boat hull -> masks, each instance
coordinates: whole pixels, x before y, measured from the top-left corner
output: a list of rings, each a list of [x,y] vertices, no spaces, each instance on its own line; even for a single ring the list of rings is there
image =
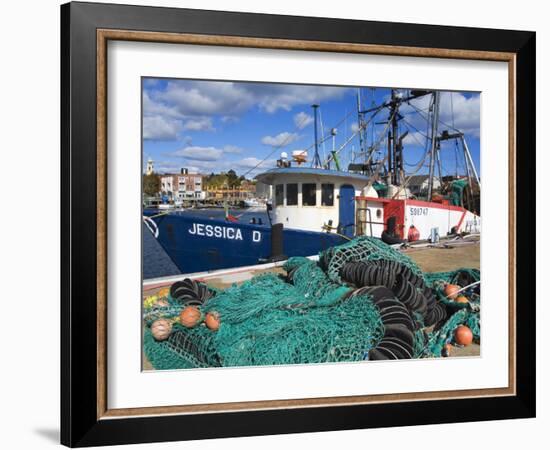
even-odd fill
[[[271,226],[235,223],[223,220],[207,219],[175,214],[166,214],[152,218],[158,229],[157,240],[182,273],[193,273],[227,268],[247,266],[264,263],[278,257],[307,256],[316,255],[321,251],[344,242],[344,238],[335,234],[289,229],[282,229],[282,255],[272,255],[272,231]]]
[[[377,237],[381,237],[383,231],[388,229],[390,218],[395,220],[395,237],[401,240],[407,239],[410,228],[414,226],[419,234],[418,239],[430,239],[433,229],[442,237],[450,234],[469,233],[481,233],[481,220],[480,216],[459,206],[409,199],[390,199],[370,197],[357,197],[361,211],[369,210],[369,215],[363,214],[359,223],[359,234]],[[369,222],[369,216],[374,219]]]

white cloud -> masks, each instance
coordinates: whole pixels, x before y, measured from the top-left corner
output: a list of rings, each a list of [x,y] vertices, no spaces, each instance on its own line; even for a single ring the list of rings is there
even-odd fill
[[[220,159],[223,154],[223,150],[213,147],[189,146],[171,153],[172,156],[178,156],[197,161],[216,161]]]
[[[153,100],[149,95],[148,91],[143,91],[143,115],[145,116],[160,115],[166,118],[181,119],[181,115],[175,107]]]
[[[186,168],[191,173],[195,173],[199,172],[199,167],[185,163],[166,160],[161,160],[154,163],[155,172],[161,174],[179,174],[182,168]],[[145,161],[144,163],[144,172],[145,170]]]
[[[457,92],[442,92],[440,97],[439,126],[439,130],[441,131],[454,125],[455,128],[473,137],[479,137],[480,131],[480,97],[477,93],[468,97],[461,93]],[[431,96],[427,95],[411,101],[410,105],[405,104],[400,108],[400,113],[404,115],[407,122],[408,122],[421,131],[426,132],[426,117],[430,109]],[[423,113],[419,114],[411,105],[412,104]]]
[[[356,133],[359,129],[359,126],[357,122],[353,122],[350,127],[350,129],[352,133]]]
[[[200,131],[213,131],[215,130],[212,123],[212,119],[208,117],[201,117],[187,120],[183,126],[183,130]]]
[[[405,145],[416,146],[425,147],[426,143],[426,139],[424,135],[422,133],[415,131],[409,130],[409,132],[405,137],[403,140],[403,144]]]
[[[290,110],[297,105],[309,105],[344,96],[347,88],[319,86],[306,86],[279,84],[176,80],[170,81],[164,87],[152,79],[145,82],[147,89],[143,93],[144,139],[176,140],[178,133],[183,130],[196,131],[215,131],[214,118],[218,117],[222,123],[232,123],[238,121],[241,115],[253,109],[273,113],[279,110]],[[312,116],[302,111],[294,116],[295,123],[301,130],[313,122]]]
[[[261,160],[255,157],[248,157],[238,161],[238,165],[239,167],[248,168],[253,168],[257,166],[260,168],[274,167],[276,162],[275,160]]]
[[[262,85],[258,84],[249,86],[251,91],[255,94],[261,109],[269,113],[273,113],[281,109],[288,111],[298,105],[303,105],[322,104],[323,101],[342,97],[348,89],[339,87],[315,86],[293,85],[269,84]]]
[[[300,136],[296,133],[283,132],[275,136],[264,136],[261,141],[263,145],[268,145],[274,147],[283,147],[292,143],[299,139]]]
[[[191,172],[204,174],[226,172],[232,169],[240,176],[246,174],[247,178],[251,178],[260,172],[275,167],[276,161],[272,159],[264,161],[254,157],[248,157],[238,160],[229,160],[223,157],[216,160],[203,160],[193,159],[186,157],[180,161],[167,160],[161,161],[155,161],[155,171],[158,173],[179,173],[181,168],[186,168]],[[178,154],[172,153],[168,156],[182,156],[178,150]]]
[[[244,88],[244,85],[231,82],[212,82],[179,80],[175,80],[168,83],[165,90],[155,92],[154,99],[175,108],[182,116],[208,116],[214,114],[222,114],[226,116],[238,115],[246,110],[254,103],[254,96]]]
[[[154,166],[155,172],[163,174],[164,173],[179,173],[180,169],[186,166],[183,166],[179,163],[171,161],[155,161]]]
[[[178,134],[182,129],[181,123],[179,121],[159,115],[152,116],[147,116],[143,118],[143,138],[146,140],[177,140]]]
[[[226,153],[237,154],[239,154],[243,152],[243,149],[240,147],[233,145],[227,145],[223,147],[223,151]]]
[[[143,81],[144,86],[148,87],[152,87],[157,86],[160,80],[156,78],[144,78],[144,83]]]
[[[295,126],[300,130],[304,129],[306,127],[310,124],[313,123],[314,120],[312,116],[302,111],[296,114],[293,119],[294,121]]]
[[[441,96],[440,118],[444,122],[452,126],[454,120],[454,127],[467,134],[479,137],[480,133],[480,95],[474,95],[468,98],[460,93],[445,92]],[[451,102],[452,95],[452,104]]]
[[[153,110],[164,107],[170,115],[176,112],[181,116],[200,116],[221,115],[224,121],[234,121],[244,112],[254,107],[258,107],[266,112],[273,113],[281,109],[289,110],[298,105],[308,105],[343,96],[348,88],[320,86],[308,86],[265,83],[250,83],[207,81],[174,80],[169,82],[164,90],[152,91],[146,110]],[[160,106],[153,104],[160,102]],[[144,95],[144,105],[146,100]]]
[[[253,178],[258,174],[268,169],[275,168],[276,166],[276,159],[261,160],[255,157],[248,157],[243,159],[238,162],[236,167],[238,175],[245,174],[247,178]]]

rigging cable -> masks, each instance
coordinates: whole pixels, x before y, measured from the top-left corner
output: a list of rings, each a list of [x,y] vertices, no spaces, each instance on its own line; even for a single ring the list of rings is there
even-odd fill
[[[424,147],[424,154],[418,162],[413,164],[407,163],[403,155],[403,157],[404,163],[409,167],[416,167],[420,162],[422,160],[425,158],[426,146],[426,139],[424,143],[424,144],[420,142],[413,132],[411,132],[410,135],[417,142],[420,147]],[[408,131],[411,131],[407,123],[404,123]]]
[[[453,126],[445,122],[438,118],[438,122],[443,125],[451,129],[460,133],[461,131],[457,129]],[[426,116],[424,112],[420,109],[415,106],[411,103],[408,104],[417,111],[425,120],[429,120]]]
[[[426,126],[427,130],[425,135],[421,132],[413,125],[404,119],[405,123],[411,125],[415,129],[422,135],[425,137],[425,141],[424,154],[422,158],[405,181],[402,186],[403,189],[406,189],[412,178],[412,177],[416,175],[425,164],[429,149],[428,145],[430,141],[427,134],[430,127],[430,122],[429,117],[427,118],[422,114],[421,114],[426,120]],[[401,191],[399,189],[393,197],[394,199]],[[414,108],[415,107],[409,103],[408,104]],[[430,105],[430,110],[432,107]]]
[[[459,156],[458,155],[459,151],[458,146],[458,142],[455,138],[454,140],[455,144],[455,176],[458,177]],[[453,129],[455,124],[454,120],[454,116],[453,97],[454,92],[451,92],[450,95],[451,114],[451,118]]]
[[[246,172],[242,176],[244,177],[256,169],[262,164],[277,151],[289,144],[291,139],[297,130],[302,129],[302,126],[309,117],[307,114],[302,119],[296,126],[293,132],[288,135],[279,145],[275,146],[273,150],[264,158],[253,167]]]

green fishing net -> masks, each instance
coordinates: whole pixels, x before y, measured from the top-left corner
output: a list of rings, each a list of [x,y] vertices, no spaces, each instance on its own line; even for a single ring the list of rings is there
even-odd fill
[[[460,179],[458,180],[454,180],[451,184],[451,190],[450,195],[451,205],[458,206],[462,206],[463,193],[465,188],[467,187],[468,183],[466,179]]]
[[[406,266],[418,275],[422,274],[420,268],[407,256],[376,238],[364,236],[356,238],[344,244],[330,248],[322,252],[320,256],[320,263],[330,279],[337,283],[341,283],[340,271],[344,264],[351,261],[355,262],[360,261],[386,260],[395,261]]]
[[[221,325],[217,331],[210,330],[203,323],[192,328],[183,327],[177,320],[183,306],[168,295],[163,306],[147,303],[143,310],[144,331],[143,336],[144,354],[154,368],[159,370],[191,368],[268,365],[359,361],[366,359],[369,351],[377,346],[384,336],[385,329],[380,312],[368,294],[361,294],[360,290],[351,295],[355,288],[346,285],[340,280],[339,271],[346,262],[388,259],[405,265],[418,275],[424,275],[430,286],[457,276],[458,271],[441,274],[424,274],[412,260],[379,240],[372,238],[358,238],[345,244],[322,252],[318,262],[301,257],[290,258],[284,265],[286,276],[273,273],[260,274],[242,284],[219,290],[200,307],[203,315],[213,311],[220,315]],[[453,314],[438,330],[425,330],[419,321],[414,340],[414,357],[441,356],[441,349],[449,340],[456,325],[470,322],[479,339],[479,312],[465,309]],[[152,336],[151,325],[158,319],[175,320],[172,331],[166,340],[158,341]]]

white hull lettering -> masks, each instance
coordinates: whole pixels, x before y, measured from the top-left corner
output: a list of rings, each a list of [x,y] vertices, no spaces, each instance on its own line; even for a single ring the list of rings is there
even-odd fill
[[[239,228],[219,226],[208,225],[197,223],[193,223],[190,229],[188,229],[189,234],[193,235],[233,240],[243,240],[242,232]],[[258,238],[254,233],[260,233],[254,230],[253,234],[253,241],[258,243],[261,239],[261,235]]]
[[[252,236],[253,243],[254,242],[260,242],[261,240],[261,233],[259,231],[255,230],[254,229]]]

